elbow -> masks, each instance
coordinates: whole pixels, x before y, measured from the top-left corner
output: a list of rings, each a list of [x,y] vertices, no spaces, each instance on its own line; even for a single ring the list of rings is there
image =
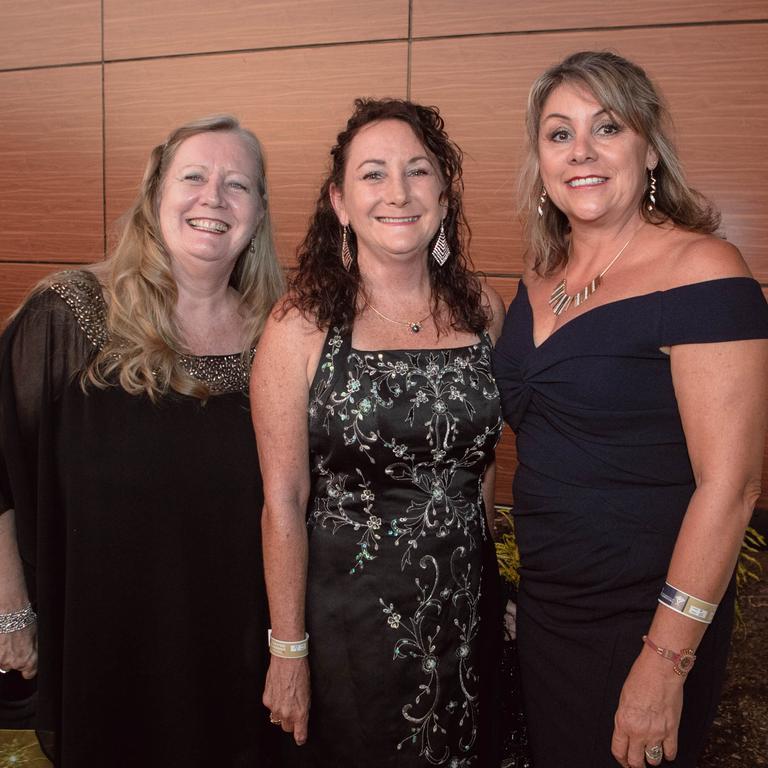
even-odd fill
[[[761,495],[762,490],[761,485],[761,476],[758,474],[747,480],[743,487],[742,496],[742,505],[744,510],[745,522],[745,526],[748,525],[753,513],[755,507]]]

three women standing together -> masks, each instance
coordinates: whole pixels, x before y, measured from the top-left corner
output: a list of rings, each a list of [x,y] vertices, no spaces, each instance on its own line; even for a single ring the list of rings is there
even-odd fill
[[[322,766],[497,766],[491,718],[499,626],[496,572],[487,517],[493,511],[494,455],[503,413],[517,434],[519,466],[513,489],[522,562],[518,628],[525,703],[535,768],[659,765],[694,766],[723,681],[733,599],[729,583],[744,526],[757,496],[765,425],[768,309],[735,248],[712,236],[718,221],[709,205],[685,185],[657,94],[641,69],[612,54],[580,53],[545,73],[531,89],[525,195],[529,214],[530,262],[497,341],[505,310],[498,296],[469,267],[458,148],[448,138],[437,110],[398,100],[361,100],[337,141],[288,293],[267,313],[281,286],[271,243],[262,155],[253,135],[224,119],[185,126],[155,151],[122,239],[106,269],[58,276],[29,300],[2,337],[2,504],[0,543],[4,552],[0,600],[0,667],[36,672],[30,595],[40,616],[40,724],[57,737],[54,753],[60,766],[133,765],[271,765],[280,761],[274,740],[280,728],[304,746],[285,761]],[[243,390],[256,341],[250,400],[263,478],[263,543],[269,622],[261,577],[259,517],[262,492]],[[264,697],[273,729],[258,702],[265,671],[267,625],[273,630]]]

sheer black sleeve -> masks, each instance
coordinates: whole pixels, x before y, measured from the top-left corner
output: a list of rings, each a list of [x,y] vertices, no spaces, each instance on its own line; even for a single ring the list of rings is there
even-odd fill
[[[83,292],[69,276],[66,281],[32,295],[0,337],[0,513],[11,508],[16,509],[19,541],[30,540],[24,535],[34,523],[37,493],[37,475],[40,444],[49,438],[52,430],[53,406],[63,389],[79,375],[95,347],[85,334],[67,297]]]

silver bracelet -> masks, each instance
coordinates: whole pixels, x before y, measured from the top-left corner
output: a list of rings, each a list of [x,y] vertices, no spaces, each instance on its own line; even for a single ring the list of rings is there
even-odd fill
[[[36,622],[37,616],[29,603],[26,607],[18,611],[9,613],[0,613],[0,634],[7,634],[22,630]]]

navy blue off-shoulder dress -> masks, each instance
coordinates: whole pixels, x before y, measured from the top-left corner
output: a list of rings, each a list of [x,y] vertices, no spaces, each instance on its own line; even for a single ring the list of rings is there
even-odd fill
[[[532,313],[526,287],[522,282],[508,312],[494,355],[494,370],[501,396],[504,417],[516,433],[519,464],[513,484],[516,529],[522,562],[518,612],[518,639],[531,744],[535,768],[600,768],[618,765],[609,753],[613,719],[622,686],[653,617],[679,529],[695,486],[672,380],[669,357],[659,349],[670,345],[768,338],[768,309],[759,285],[753,279],[737,277],[707,281],[600,305],[563,325],[539,346],[534,346]],[[686,680],[678,759],[665,765],[693,768],[718,702],[728,650],[733,611],[733,591],[731,587],[699,647],[697,664]]]

